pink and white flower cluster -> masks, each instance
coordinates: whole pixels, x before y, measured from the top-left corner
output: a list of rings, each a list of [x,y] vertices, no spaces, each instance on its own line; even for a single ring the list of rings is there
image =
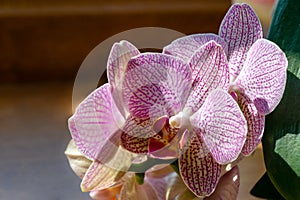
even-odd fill
[[[262,38],[262,30],[259,20],[251,8],[245,4],[235,4],[229,10],[222,22],[218,34],[197,34],[179,38],[164,48],[162,53],[140,53],[136,47],[127,41],[122,41],[114,45],[108,58],[107,73],[109,82],[103,85],[90,94],[78,107],[75,113],[69,120],[69,127],[76,146],[84,156],[91,160],[89,168],[85,174],[81,186],[83,191],[100,190],[106,189],[122,183],[129,185],[128,180],[136,181],[131,179],[128,171],[137,158],[145,156],[162,159],[178,159],[180,175],[186,187],[197,197],[203,197],[211,195],[214,191],[221,177],[223,166],[236,161],[238,157],[250,155],[260,142],[263,134],[264,124],[264,117],[275,109],[283,95],[286,80],[287,60],[284,54],[277,45],[272,42]],[[166,190],[162,192],[152,192],[143,194],[160,194],[150,199],[166,199],[162,195]],[[153,187],[149,184],[147,191],[152,191]],[[121,196],[126,199],[126,192],[123,191]],[[131,191],[127,195],[133,195]]]

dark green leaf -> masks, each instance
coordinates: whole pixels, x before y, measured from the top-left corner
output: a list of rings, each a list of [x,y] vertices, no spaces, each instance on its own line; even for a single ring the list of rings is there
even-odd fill
[[[267,171],[255,185],[250,192],[253,195],[260,198],[270,199],[283,200],[285,200],[284,199],[277,190],[272,183],[267,173]]]
[[[299,13],[300,9],[300,4],[298,0],[279,0],[274,15],[268,38],[278,44],[286,54],[289,62],[286,89],[282,100],[276,110],[266,117],[266,125],[263,140],[263,148],[266,167],[269,177],[273,184],[283,197],[287,199],[300,199],[300,179],[285,160],[278,154],[274,152],[277,139],[284,137],[287,133],[295,134],[299,133],[300,127],[300,105],[299,101],[300,97],[300,30],[300,17]],[[292,147],[284,147],[288,149]]]
[[[282,50],[286,53],[289,63],[288,70],[300,79],[300,70],[299,66],[300,62],[300,10],[300,4],[299,0],[279,0],[275,11],[269,33],[268,39],[278,44]]]
[[[276,141],[284,136],[289,133],[297,134],[300,129],[300,105],[299,101],[300,97],[300,80],[292,73],[288,72],[288,77],[287,84],[284,96],[282,100],[276,110],[266,117],[266,124],[265,131],[263,139],[263,149],[265,162],[268,173],[271,180],[274,185],[282,195],[287,199],[299,199],[300,195],[300,179],[284,159],[280,155],[275,152]]]

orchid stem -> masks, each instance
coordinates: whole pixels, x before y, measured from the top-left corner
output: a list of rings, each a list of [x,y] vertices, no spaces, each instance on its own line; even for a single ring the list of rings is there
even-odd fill
[[[170,165],[177,174],[179,177],[180,175],[178,162],[178,158],[177,160],[171,163]]]
[[[144,179],[145,173],[135,173],[135,177],[136,181],[139,185],[142,185],[144,183]]]

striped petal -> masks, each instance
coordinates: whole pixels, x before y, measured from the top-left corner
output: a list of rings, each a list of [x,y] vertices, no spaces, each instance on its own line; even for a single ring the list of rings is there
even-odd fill
[[[245,117],[247,122],[248,131],[246,140],[244,146],[242,150],[242,154],[245,156],[250,155],[256,148],[261,141],[263,135],[264,127],[264,123],[265,119],[264,115],[260,114],[253,103],[253,102],[249,101],[251,100],[245,96],[241,94],[240,94],[238,98],[238,102]]]
[[[218,44],[222,46],[223,50],[227,53],[227,45],[223,39],[217,35],[213,34],[194,34],[192,35],[191,35],[179,38],[173,41],[172,42],[172,43],[167,46],[163,48],[163,53],[175,56],[187,62],[198,49],[203,45],[213,40],[214,41]]]
[[[111,92],[115,102],[118,108],[122,113],[125,118],[126,112],[124,105],[121,91],[125,72],[127,68],[128,61],[134,56],[138,55],[140,53],[138,49],[133,45],[127,41],[124,40],[114,44],[112,48],[108,59],[107,68],[107,75],[111,88]]]
[[[197,196],[207,196],[211,194],[214,190],[219,180],[221,173],[222,169],[222,165],[217,163],[209,152],[209,150],[198,134],[193,133],[193,137],[192,137],[188,147],[182,154],[179,158],[179,168],[181,176],[184,182],[189,189]]]
[[[256,40],[262,38],[263,33],[262,32],[262,28],[259,20],[255,13],[249,5],[245,4],[234,4],[229,10],[224,18],[222,22],[219,30],[219,34],[225,41],[228,45],[228,56],[230,72],[230,78],[232,82],[240,72],[244,62],[246,58],[246,55],[249,49]]]
[[[219,87],[227,90],[229,83],[229,74],[226,56],[221,46],[212,40],[211,42],[207,43],[197,50],[192,57],[189,62],[192,70],[192,77],[193,81],[191,91],[188,98],[187,102],[185,106],[185,112],[191,114],[197,111],[201,107],[209,93],[213,90]]]
[[[98,154],[103,150],[103,146],[111,144],[111,150],[114,150],[116,148],[114,143],[110,140],[119,129],[119,128],[122,123],[123,119],[121,115],[115,105],[111,96],[109,84],[105,84],[90,94],[77,108],[73,116],[69,120],[69,128],[76,145],[81,152],[86,156],[93,159],[101,159]]]
[[[222,164],[226,164],[231,162],[235,160],[241,152],[243,146],[246,139],[247,130],[247,126],[245,118],[238,105],[234,99],[226,92],[220,89],[217,89],[210,93],[202,107],[190,118],[191,123],[194,127],[199,129],[198,133],[199,133],[213,157],[218,163]]]
[[[228,200],[233,199],[237,199],[240,183],[240,176],[238,166],[236,166],[224,175],[221,178],[216,189],[212,195],[207,198],[204,199],[206,200],[215,200],[226,199]]]
[[[126,149],[131,152],[136,153],[147,153],[148,151],[148,143],[149,138],[156,134],[152,129],[152,126],[154,122],[154,119],[144,118],[138,118],[133,116],[129,116],[129,117],[126,121],[124,127],[122,128],[121,141],[121,145]]]
[[[265,115],[273,111],[280,101],[283,95],[285,87],[287,72],[287,67],[288,63],[284,53],[276,44],[270,41],[263,39],[261,39],[255,42],[249,51],[243,68],[240,74],[237,78],[233,85],[237,86],[240,92],[246,95],[255,105],[259,112]]]
[[[128,105],[130,114],[138,118],[147,118],[156,119],[164,115],[172,115],[183,109],[190,87],[191,81],[191,73],[189,67],[181,60],[171,56],[157,53],[148,53],[146,54],[142,54],[130,60],[128,64],[128,68],[125,75],[123,93],[124,98]]]
[[[133,160],[133,155],[119,147],[116,153],[111,159],[111,160],[106,163],[102,163],[96,160],[91,164],[84,177],[81,183],[81,188],[83,192],[85,192],[93,190],[103,190],[120,183],[123,177],[129,168],[131,164],[132,158]]]
[[[131,152],[140,154],[144,154],[148,153],[149,138],[143,138],[137,137],[127,134],[124,131],[121,136],[121,145],[126,149]]]

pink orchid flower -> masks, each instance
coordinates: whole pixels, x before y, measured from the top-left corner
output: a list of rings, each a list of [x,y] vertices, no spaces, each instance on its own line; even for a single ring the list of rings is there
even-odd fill
[[[174,132],[174,137],[171,141],[179,137],[179,151],[178,156],[180,172],[183,180],[190,190],[197,196],[208,196],[213,192],[221,175],[223,165],[235,161],[239,155],[246,139],[247,128],[246,121],[236,101],[225,91],[217,87],[229,88],[229,72],[225,53],[220,45],[212,41],[202,46],[187,63],[176,57],[164,54],[154,53],[145,53],[130,59],[124,78],[123,96],[131,117],[125,123],[121,137],[123,146],[128,150],[137,153],[146,153],[155,154],[156,148],[152,147],[151,138],[158,135],[153,129],[153,122],[155,127],[162,117],[167,116],[168,120],[163,126],[166,130],[162,130],[162,137],[167,137]],[[163,150],[167,149],[168,145],[162,146]],[[164,157],[163,153],[156,157]],[[164,139],[158,137],[157,140]]]
[[[201,196],[211,194],[221,174],[222,164],[234,161],[239,154],[244,143],[246,135],[246,122],[237,104],[228,93],[220,89],[213,90],[220,86],[228,87],[229,79],[228,68],[222,48],[213,41],[205,45],[193,58],[189,64],[175,57],[163,54],[153,53],[140,54],[130,43],[123,41],[112,48],[108,65],[108,71],[109,83],[102,86],[90,94],[78,107],[75,113],[69,120],[69,125],[75,144],[84,155],[93,160],[81,184],[82,191],[99,190],[115,185],[124,175],[129,168],[134,155],[120,149],[119,143],[120,137],[123,146],[132,152],[139,153],[145,148],[140,140],[147,141],[149,137],[159,135],[151,128],[160,117],[167,115],[170,119],[170,128],[174,130],[176,138],[181,138],[181,132],[176,129],[180,128],[191,134],[192,140],[191,144],[184,145],[188,147],[180,157],[181,170],[196,168],[200,171],[206,170],[207,176],[198,176],[188,184],[196,195]],[[185,181],[193,171],[184,170]],[[206,166],[208,161],[213,163],[211,168]],[[147,143],[145,149],[151,149],[151,144]],[[228,130],[223,135],[222,130]],[[215,176],[211,179],[209,174]],[[189,69],[193,67],[193,72]],[[124,141],[124,136],[128,136]]]
[[[242,150],[242,154],[246,156],[252,153],[260,142],[263,134],[264,126],[264,120],[266,115],[273,111],[280,101],[284,91],[287,73],[287,60],[285,55],[275,43],[262,38],[262,30],[260,22],[253,10],[246,4],[234,4],[228,11],[221,24],[219,31],[219,35],[211,34],[197,34],[177,39],[163,49],[163,53],[173,55],[187,61],[191,59],[193,55],[206,43],[212,40],[219,44],[226,53],[229,67],[230,81],[229,93],[237,100],[247,120],[248,132],[245,144]]]
[[[180,172],[186,186],[197,196],[208,196],[214,191],[221,175],[222,165],[235,161],[241,152],[246,155],[252,152],[260,141],[264,125],[264,116],[272,111],[280,101],[285,85],[287,61],[284,54],[275,44],[261,38],[262,33],[260,24],[252,9],[245,5],[234,5],[225,16],[220,29],[220,36],[211,34],[195,35],[177,40],[165,48],[163,54],[153,53],[140,54],[134,46],[125,41],[116,44],[112,49],[108,63],[108,76],[109,82],[97,89],[80,104],[75,113],[69,120],[69,127],[76,145],[82,153],[93,161],[84,177],[82,184],[83,191],[94,190],[101,190],[115,185],[121,180],[134,158],[134,154],[124,151],[123,147],[133,153],[146,154],[156,157],[178,157]],[[237,102],[241,105],[242,113]]]

